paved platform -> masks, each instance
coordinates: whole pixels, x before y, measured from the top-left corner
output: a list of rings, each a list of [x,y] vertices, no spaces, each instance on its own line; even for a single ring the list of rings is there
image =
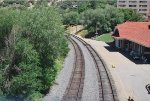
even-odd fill
[[[120,101],[128,101],[129,96],[135,100],[133,101],[150,101],[150,95],[146,89],[146,85],[149,84],[150,84],[150,64],[137,64],[133,62],[126,57],[120,53],[116,51],[113,51],[109,50],[109,45],[106,44],[106,43],[99,41],[97,41],[89,39],[83,39],[87,42],[95,49],[104,60],[106,63],[114,79],[116,86],[118,94]],[[116,68],[113,68],[114,67]]]

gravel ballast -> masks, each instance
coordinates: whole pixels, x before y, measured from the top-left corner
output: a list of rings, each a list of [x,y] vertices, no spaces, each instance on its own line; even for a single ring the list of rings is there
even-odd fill
[[[50,91],[49,94],[48,94],[44,97],[44,101],[61,101],[61,100],[66,89],[68,85],[70,77],[72,72],[74,61],[75,54],[74,53],[74,49],[72,45],[70,43],[69,46],[70,50],[68,54],[68,55],[65,60],[63,69],[62,69],[57,77],[56,82],[55,80],[56,84],[52,86]]]
[[[84,84],[82,97],[82,101],[100,101],[99,98],[99,89],[98,84],[97,73],[94,62],[89,52],[83,44],[77,40],[78,39],[73,38],[78,44],[81,48],[83,52],[85,61],[85,75]]]
[[[82,101],[100,101],[99,94],[98,80],[97,75],[97,70],[96,70],[94,62],[89,52],[85,46],[80,42],[77,39],[73,38],[78,44],[81,48],[81,49],[83,52],[85,63],[85,73],[84,84],[82,97]],[[67,58],[65,60],[64,67],[61,71],[57,77],[56,82],[57,83],[53,86],[52,86],[50,91],[49,94],[48,94],[44,97],[44,101],[61,101],[62,98],[64,93],[65,93],[67,87],[69,82],[70,77],[72,72],[74,61],[75,56],[74,51],[74,49],[72,45],[71,44],[69,45],[70,51],[68,54]]]

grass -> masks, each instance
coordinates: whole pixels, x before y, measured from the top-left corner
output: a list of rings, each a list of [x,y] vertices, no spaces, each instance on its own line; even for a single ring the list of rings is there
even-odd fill
[[[83,30],[77,34],[81,36],[81,37],[85,37],[88,33],[88,31],[86,30]]]
[[[98,41],[110,42],[114,41],[114,40],[111,35],[111,34],[106,33],[108,34],[103,34],[97,37],[96,38],[97,42]]]

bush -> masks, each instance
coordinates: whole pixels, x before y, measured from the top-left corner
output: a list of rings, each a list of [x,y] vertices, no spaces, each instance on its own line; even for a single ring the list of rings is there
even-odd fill
[[[61,66],[58,60],[60,59],[64,59],[68,51],[68,47],[67,40],[64,35],[64,30],[59,13],[58,14],[54,8],[46,8],[40,7],[39,9],[35,9],[29,10],[26,9],[22,10],[16,10],[0,9],[0,37],[1,39],[0,42],[4,44],[0,46],[4,48],[2,60],[0,57],[0,80],[3,82],[0,82],[0,94],[3,95],[5,94],[7,98],[8,97],[16,99],[28,99],[32,101],[36,101],[40,97],[47,91],[48,91],[50,87],[53,83],[58,72]],[[2,50],[0,54],[1,55]]]
[[[39,93],[39,92],[35,92],[30,95],[29,96],[27,99],[27,101],[43,101],[42,98],[42,94]]]
[[[64,14],[63,15],[63,24],[66,25],[77,25],[78,24],[78,20],[79,16],[78,12],[72,11]]]

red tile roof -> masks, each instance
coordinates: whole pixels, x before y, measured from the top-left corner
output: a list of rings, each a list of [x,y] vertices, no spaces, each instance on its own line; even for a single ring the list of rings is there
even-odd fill
[[[150,26],[150,22],[125,22],[125,23],[117,25],[116,28],[117,30],[118,28],[119,36],[114,36],[112,37],[119,38],[120,38],[132,41],[133,42],[137,43],[146,47],[150,47],[150,30],[148,26],[149,24]]]

